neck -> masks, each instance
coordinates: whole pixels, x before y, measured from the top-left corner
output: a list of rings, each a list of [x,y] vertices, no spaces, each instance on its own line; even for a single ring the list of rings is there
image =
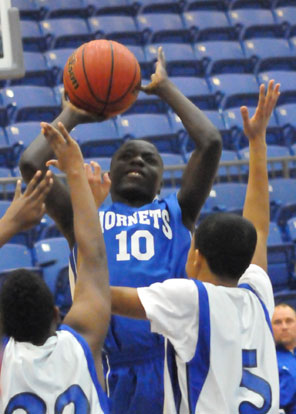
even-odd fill
[[[126,193],[124,196],[117,194],[112,193],[114,194],[111,194],[112,200],[113,202],[117,202],[128,205],[134,207],[140,207],[146,204],[149,204],[154,200],[149,198],[142,195],[144,194],[129,193]]]

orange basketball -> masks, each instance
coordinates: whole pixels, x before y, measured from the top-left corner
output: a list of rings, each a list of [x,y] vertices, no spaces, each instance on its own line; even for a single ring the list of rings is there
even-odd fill
[[[115,41],[99,39],[91,41],[82,45],[77,49],[73,53],[68,59],[64,69],[63,79],[66,94],[71,102],[76,106],[87,111],[110,117],[126,111],[136,100],[139,90],[141,82],[141,76],[140,67],[136,58],[132,52],[125,46]]]

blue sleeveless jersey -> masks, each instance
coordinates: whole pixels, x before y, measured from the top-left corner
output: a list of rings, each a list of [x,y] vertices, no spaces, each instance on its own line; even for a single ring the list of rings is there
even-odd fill
[[[175,193],[162,200],[155,199],[152,203],[136,208],[120,203],[114,203],[103,210],[99,211],[106,247],[111,285],[116,286],[141,287],[148,286],[155,282],[161,282],[169,278],[175,278],[186,277],[185,266],[190,245],[191,237],[189,230],[183,225],[181,210]],[[139,354],[145,354],[147,358],[159,353],[162,348],[163,341],[160,336],[151,334],[148,321],[140,321],[113,315],[105,344],[105,350],[109,355],[111,363],[123,363],[130,359],[134,362]],[[73,270],[73,258],[75,261],[75,248],[71,260]]]

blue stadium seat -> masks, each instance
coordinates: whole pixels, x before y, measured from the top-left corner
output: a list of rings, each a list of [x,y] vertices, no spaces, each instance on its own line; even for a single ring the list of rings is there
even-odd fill
[[[32,270],[41,270],[36,267],[33,264],[31,253],[29,249],[24,245],[8,243],[1,247],[0,252],[0,272],[4,272],[15,269],[22,268],[26,268]]]
[[[148,113],[166,113],[168,108],[164,101],[160,99],[157,95],[149,95],[142,91],[140,91],[138,95],[137,99],[133,105],[125,112],[125,114]],[[142,85],[146,85],[150,83],[150,80],[146,79],[142,79]],[[150,72],[150,70],[147,71]]]
[[[229,13],[230,20],[232,25],[238,25],[245,28],[251,26],[270,25],[275,24],[275,21],[271,9],[247,8],[238,9],[230,10]]]
[[[49,87],[20,85],[16,86],[8,87],[3,90],[3,100],[4,104],[7,108],[8,115],[11,123],[12,122],[35,120],[51,121],[56,117],[60,110],[53,89]]]
[[[15,7],[19,9],[21,19],[24,20],[24,19],[39,20],[42,16],[42,14],[40,8],[37,4],[35,0],[12,0],[11,3],[12,7]]]
[[[275,8],[274,12],[276,19],[277,22],[280,23],[288,23],[291,25],[296,25],[296,6],[294,5],[295,6],[291,6],[281,7]]]
[[[66,17],[86,17],[88,13],[88,9],[83,0],[71,0],[71,3],[67,0],[35,0],[37,4],[42,11],[44,18],[49,19],[49,18]]]
[[[208,68],[207,72],[210,74],[215,73],[221,73],[223,67],[223,72],[231,72],[242,71],[244,67],[249,66],[249,64],[246,60],[243,51],[239,42],[237,41],[228,41],[218,40],[216,41],[211,41],[199,42],[194,45],[195,51],[197,58],[203,61],[204,66]]]
[[[58,275],[60,270],[68,265],[69,259],[69,248],[66,239],[62,237],[57,238],[51,238],[38,241],[34,245],[34,252],[37,265],[42,268],[43,272],[43,277],[48,286],[53,294],[55,294],[56,286]]]
[[[49,86],[53,86],[53,78],[50,70],[47,65],[46,59],[43,53],[35,52],[24,52],[25,76],[21,78],[7,81],[7,85],[30,85]]]
[[[287,39],[281,38],[251,38],[253,39],[248,39],[243,42],[243,46],[246,54],[249,57],[256,57],[257,59],[261,59],[271,57],[277,57],[281,56],[285,57],[288,56],[292,56],[293,54],[292,50]]]
[[[291,242],[284,242],[279,228],[276,222],[270,222],[269,230],[269,234],[267,242],[268,266],[268,273],[272,283],[274,291],[277,291],[287,287],[292,277],[293,271],[294,247]]]
[[[9,165],[12,154],[12,148],[8,140],[5,129],[4,130],[1,126],[0,128],[0,166],[7,166]]]
[[[142,33],[142,40],[145,45],[150,42],[154,43],[175,42],[186,42],[190,40],[190,34],[188,30],[184,27],[182,20],[181,15],[174,13],[147,13],[143,14],[139,14],[136,19],[139,29]]]
[[[166,169],[164,170],[163,174],[163,178],[164,186],[169,187],[175,188],[180,186],[183,173],[185,166],[184,158],[179,154],[162,153],[159,155],[161,155],[164,165],[165,168],[168,167],[173,167],[170,169]],[[174,167],[178,166],[182,167],[180,169],[172,168]]]
[[[141,43],[141,35],[136,25],[134,18],[130,16],[110,15],[101,15],[97,16],[93,16],[88,19],[88,21],[91,32],[96,39],[99,39],[105,37],[111,40],[119,41],[120,43],[127,44],[131,44],[136,45]]]
[[[62,83],[63,79],[63,71],[66,63],[68,59],[74,50],[73,48],[62,48],[58,49],[52,49],[44,53],[48,68],[51,70],[53,81],[55,85]]]
[[[93,39],[93,35],[90,32],[86,20],[81,18],[56,18],[54,19],[49,19],[41,21],[40,25],[43,35],[46,39],[46,43],[47,49],[60,48],[74,48],[78,47],[83,43]]]
[[[222,11],[220,10],[226,11],[227,7],[228,0],[188,0],[186,1],[187,5],[185,7],[187,11],[198,10],[211,10]]]
[[[9,183],[1,183],[0,188],[0,197],[2,200],[5,199],[12,199],[14,195],[15,189],[15,183],[13,182]],[[10,168],[2,167],[0,167],[0,178],[9,178],[14,177]]]
[[[157,147],[160,152],[170,152],[177,153],[181,151],[181,144],[179,141],[179,137],[174,132],[167,115],[163,114],[133,114],[129,115],[123,115],[118,119],[119,133],[123,139],[144,139],[150,141]]]
[[[161,199],[165,198],[169,196],[173,193],[177,192],[179,189],[179,187],[162,187],[160,193],[159,198]]]
[[[56,224],[52,218],[46,214],[45,214],[36,228],[35,242],[44,239],[59,237],[62,237],[62,235],[58,228],[57,228]]]
[[[281,93],[288,91],[294,90],[295,92],[296,88],[296,72],[291,70],[269,70],[271,71],[266,71],[258,73],[259,82],[261,83],[265,83],[267,85],[269,81],[270,80],[274,79],[277,84],[278,81],[281,85]]]
[[[231,166],[220,166],[218,170],[217,175],[219,182],[227,181],[231,181],[233,182],[238,181],[244,177],[245,173],[245,170],[242,165],[242,167],[230,165]],[[221,155],[220,162],[227,161],[231,162],[240,160],[239,159],[236,151],[229,150],[223,149]]]
[[[207,82],[205,78],[191,77],[170,77],[171,81],[180,89],[180,91],[194,103],[202,109],[217,109],[217,102],[215,94],[211,93]]]
[[[23,47],[25,51],[42,51],[44,50],[46,45],[45,43],[45,39],[44,35],[41,30],[39,23],[39,22],[31,20],[21,20],[21,31],[22,37]]]
[[[242,74],[232,73],[224,74],[225,73],[212,76],[209,79],[210,87],[213,93],[217,93],[216,94],[221,100],[221,105],[223,109],[243,105],[248,105],[252,104],[257,103],[258,95],[258,84],[255,76],[251,74]]]
[[[214,185],[211,190],[209,196],[206,201],[204,211],[208,213],[220,211],[226,211],[241,214],[243,208],[245,197],[247,185],[244,183],[220,183]]]
[[[128,0],[84,0],[84,2],[87,6],[88,10],[88,16],[95,15],[134,15],[137,8]]]
[[[283,303],[290,305],[292,308],[296,309],[296,291],[292,289],[285,289],[274,293],[275,306],[276,305]]]
[[[215,11],[200,10],[196,11],[184,12],[184,19],[186,27],[191,30],[196,31],[212,27],[229,27],[229,22],[225,13],[221,11]]]
[[[71,132],[72,137],[77,140],[85,157],[112,156],[114,152],[118,149],[122,142],[117,130],[115,122],[112,118],[99,124],[95,124],[91,123],[87,124],[82,124],[75,127]]]
[[[160,12],[179,13],[181,12],[184,6],[184,2],[181,0],[131,0],[131,4],[132,3],[137,6],[137,8],[139,13],[155,13]]]
[[[286,104],[277,106],[275,110],[279,125],[282,127],[286,142],[287,145],[292,145],[296,140],[296,133],[295,135],[296,127],[296,120],[295,116],[296,112],[296,103],[290,103]]]
[[[21,147],[22,151],[23,150],[28,147],[33,140],[38,136],[41,131],[40,122],[38,121],[33,121],[29,122],[21,122],[8,125],[5,129],[8,140],[11,146],[12,145],[17,142]]]
[[[244,8],[264,8],[270,8],[270,1],[268,0],[230,0],[229,3],[229,8],[230,10]]]
[[[269,180],[269,194],[271,206],[271,216],[272,220],[277,222],[283,229],[288,219],[294,216],[296,211],[296,202],[295,198],[296,190],[296,179],[290,178],[277,178]]]
[[[145,50],[144,52],[144,47],[140,45],[127,45],[128,49],[134,54],[140,65],[142,78],[149,77],[153,73],[154,73],[154,69],[153,67],[153,72],[150,63],[151,62],[147,62],[146,57]]]
[[[194,50],[190,44],[166,43],[161,44],[150,44],[146,46],[146,57],[148,62],[149,60],[151,67],[151,73],[155,72],[154,71],[155,63],[157,59],[158,47],[162,46],[165,55],[167,72],[168,72],[169,76],[204,76],[204,66],[201,60],[202,59],[198,60],[195,55]]]

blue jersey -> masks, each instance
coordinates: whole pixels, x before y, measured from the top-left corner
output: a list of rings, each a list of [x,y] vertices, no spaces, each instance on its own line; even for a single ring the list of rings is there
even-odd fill
[[[169,278],[186,277],[185,266],[191,239],[190,231],[183,225],[181,210],[175,193],[168,197],[162,200],[155,199],[152,203],[139,207],[133,207],[120,203],[115,203],[99,212],[106,246],[110,279],[110,284],[114,286],[142,287],[147,286],[155,282],[161,282]],[[162,346],[162,337],[150,334],[149,321],[138,321],[113,315],[105,344],[105,349],[109,355],[111,362],[123,361],[125,352],[128,359],[135,360],[138,353],[142,354],[146,352],[157,353]]]

